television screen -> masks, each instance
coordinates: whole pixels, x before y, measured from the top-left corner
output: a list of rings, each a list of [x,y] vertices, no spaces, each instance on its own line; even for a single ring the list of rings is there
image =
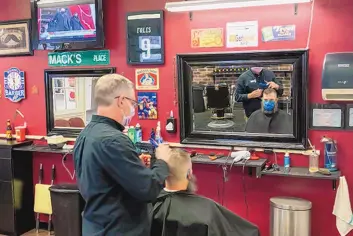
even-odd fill
[[[38,8],[38,25],[39,43],[64,43],[88,41],[95,41],[97,37],[96,32],[96,15],[95,4],[82,4],[80,5],[70,5],[63,7],[58,7]]]

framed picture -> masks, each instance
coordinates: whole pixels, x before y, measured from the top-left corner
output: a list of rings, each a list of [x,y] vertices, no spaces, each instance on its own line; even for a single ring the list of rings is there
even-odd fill
[[[136,89],[139,90],[158,90],[159,88],[159,69],[157,68],[144,68],[140,69],[136,69],[135,72],[135,79]]]
[[[310,111],[310,129],[325,130],[333,130],[344,129],[345,125],[345,107],[339,104],[311,104]]]
[[[158,107],[157,98],[157,93],[155,92],[138,92],[138,118],[141,120],[155,120],[158,118],[158,114],[157,105]]]
[[[136,65],[153,64],[164,64],[165,57],[164,48],[164,16],[163,11],[151,11],[147,12],[143,12],[127,13],[127,63]]]
[[[18,56],[33,55],[33,52],[31,42],[31,27],[30,20],[17,20],[19,21],[14,21],[0,22],[0,57],[13,56]]]

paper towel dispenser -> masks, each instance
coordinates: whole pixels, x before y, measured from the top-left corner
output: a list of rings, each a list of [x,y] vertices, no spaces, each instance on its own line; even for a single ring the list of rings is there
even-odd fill
[[[326,54],[324,61],[322,79],[322,96],[324,100],[333,101],[353,101],[353,52],[346,52],[342,53],[330,53]]]

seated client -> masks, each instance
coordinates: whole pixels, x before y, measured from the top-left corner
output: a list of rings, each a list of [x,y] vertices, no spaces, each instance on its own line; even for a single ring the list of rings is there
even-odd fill
[[[259,231],[257,227],[251,223],[243,219],[210,199],[194,194],[196,188],[195,179],[192,173],[192,166],[191,159],[188,153],[178,149],[173,149],[171,155],[171,159],[169,164],[170,174],[166,181],[166,186],[157,199],[153,204],[151,235],[156,236],[219,236],[260,236]]]
[[[251,133],[263,133],[286,134],[293,134],[293,118],[283,110],[278,109],[278,101],[276,89],[268,88],[263,91],[262,105],[261,109],[258,110],[252,113],[248,120],[246,124],[245,131]]]

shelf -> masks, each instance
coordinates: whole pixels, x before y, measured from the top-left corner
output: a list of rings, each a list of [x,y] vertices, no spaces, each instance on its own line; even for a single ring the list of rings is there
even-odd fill
[[[13,149],[13,150],[18,151],[36,152],[45,153],[53,153],[62,154],[66,154],[72,151],[72,149],[52,149],[48,147],[50,146],[38,145],[29,145],[25,146],[19,147]]]
[[[269,171],[263,170],[261,171],[261,175],[269,175],[287,177],[301,178],[314,179],[331,180],[333,185],[332,187],[335,191],[336,189],[336,181],[340,178],[341,174],[341,172],[340,171],[332,172],[331,175],[325,175],[318,173],[310,173],[307,167],[291,167],[289,172],[287,173],[283,172],[284,168],[279,166],[280,170],[278,171]]]
[[[202,164],[217,165],[222,166],[224,165],[229,166],[232,164],[233,158],[229,157],[227,161],[227,157],[222,157],[215,160],[211,160],[207,155],[197,155],[194,157],[192,157],[192,162],[196,164]],[[260,173],[264,166],[267,160],[265,159],[258,159],[260,160],[255,160],[241,161],[233,164],[232,166],[244,167],[244,163],[246,168],[247,166],[249,175],[252,175],[252,170],[255,169],[256,171],[256,176],[258,179],[261,175],[261,173]]]
[[[205,164],[224,165],[225,163],[230,166],[233,160],[233,158],[229,157],[227,161],[227,157],[222,157],[215,160],[211,160],[207,155],[197,155],[194,157],[192,157],[192,163]],[[260,159],[258,160],[248,160],[245,164],[246,167],[263,167],[266,161],[266,159]],[[242,162],[234,163],[233,166],[242,166],[244,165],[244,161],[240,161]]]

